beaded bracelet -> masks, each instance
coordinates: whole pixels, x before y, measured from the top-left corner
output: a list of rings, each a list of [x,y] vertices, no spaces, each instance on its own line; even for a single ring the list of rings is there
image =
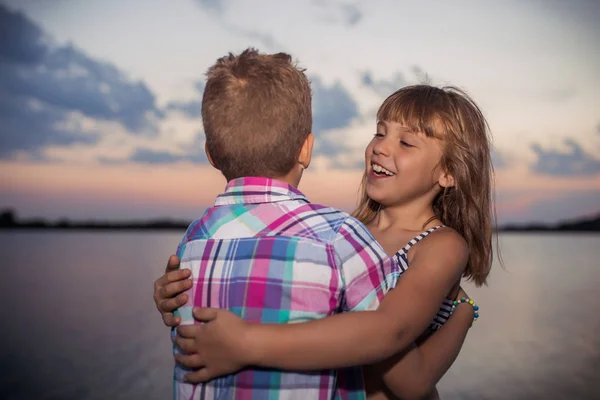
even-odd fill
[[[455,300],[452,306],[452,313],[456,307],[461,303],[467,303],[471,305],[472,305],[474,312],[474,316],[473,321],[471,325],[472,326],[479,317],[479,306],[475,304],[473,300],[471,299],[462,297],[461,299]]]

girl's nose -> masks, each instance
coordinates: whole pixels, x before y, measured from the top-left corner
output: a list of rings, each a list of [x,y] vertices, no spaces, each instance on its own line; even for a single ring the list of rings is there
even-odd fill
[[[385,137],[381,140],[377,141],[373,147],[373,150],[374,154],[378,155],[382,155],[389,156],[390,154],[388,139],[387,141]]]

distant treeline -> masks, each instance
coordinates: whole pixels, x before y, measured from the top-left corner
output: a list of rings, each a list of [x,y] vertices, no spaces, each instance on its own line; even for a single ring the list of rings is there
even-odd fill
[[[114,222],[87,221],[75,222],[64,219],[54,222],[50,222],[40,218],[28,219],[18,219],[14,210],[3,210],[0,214],[0,229],[37,229],[74,230],[169,230],[182,231],[186,230],[191,221],[178,221],[166,219],[161,219],[145,221],[132,221]],[[554,224],[528,224],[516,225],[512,224],[499,227],[498,231],[509,232],[528,232],[559,231],[600,232],[600,214],[594,217],[582,218],[575,220],[561,222]]]
[[[547,231],[569,231],[592,232],[600,232],[600,215],[597,216],[577,219],[568,221],[564,221],[554,224],[534,224],[512,225],[512,224],[503,226],[498,229],[501,231],[509,232],[512,231],[521,231],[519,232],[528,231],[534,232]]]
[[[63,219],[56,222],[51,222],[41,218],[25,219],[18,219],[13,210],[4,210],[0,215],[0,229],[44,229],[67,230],[168,230],[185,231],[189,225],[191,221],[178,221],[166,219],[161,219],[145,221],[122,221],[118,222],[112,221],[80,221],[76,222]]]

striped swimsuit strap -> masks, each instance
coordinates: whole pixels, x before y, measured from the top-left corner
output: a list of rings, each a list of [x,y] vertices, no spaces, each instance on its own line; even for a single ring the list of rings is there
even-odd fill
[[[400,250],[396,254],[396,260],[399,262],[401,271],[403,272],[407,270],[409,266],[408,263],[408,258],[407,254],[409,249],[431,233],[440,228],[445,227],[445,225],[438,225],[420,233],[411,240]],[[440,328],[449,318],[452,310],[453,299],[446,298],[442,303],[436,315],[430,325],[430,329],[434,331]]]
[[[437,229],[445,227],[445,225],[437,225],[427,230],[422,232],[418,235],[409,241],[398,253],[407,253],[409,249],[421,240]]]

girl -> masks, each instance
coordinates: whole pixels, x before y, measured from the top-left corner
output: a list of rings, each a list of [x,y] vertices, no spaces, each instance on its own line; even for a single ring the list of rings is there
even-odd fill
[[[179,327],[175,343],[189,355],[178,355],[177,361],[188,367],[203,368],[189,376],[196,381],[205,381],[216,376],[234,372],[247,365],[300,370],[344,367],[378,362],[396,353],[386,361],[364,368],[368,398],[420,397],[430,392],[457,356],[469,326],[478,315],[472,302],[458,302],[451,318],[446,323],[458,291],[458,279],[462,276],[471,279],[478,285],[485,284],[492,262],[492,212],[491,199],[492,171],[487,123],[480,110],[466,94],[454,87],[436,88],[424,84],[400,89],[387,98],[378,110],[376,134],[367,147],[365,154],[366,167],[361,186],[361,202],[353,215],[365,224],[384,249],[399,265],[403,275],[394,291],[388,292],[377,311],[339,315],[305,323],[285,325],[250,325],[225,310],[205,309],[194,312],[197,319],[212,322],[208,324]],[[168,300],[190,287],[179,282],[176,290],[156,289],[185,275],[179,270],[179,275],[166,275],[155,283],[155,301],[164,318],[170,318],[168,313],[185,301],[185,295]],[[177,321],[164,319],[168,325],[176,325]],[[416,339],[419,346],[406,347]],[[461,291],[459,298],[468,297]]]

